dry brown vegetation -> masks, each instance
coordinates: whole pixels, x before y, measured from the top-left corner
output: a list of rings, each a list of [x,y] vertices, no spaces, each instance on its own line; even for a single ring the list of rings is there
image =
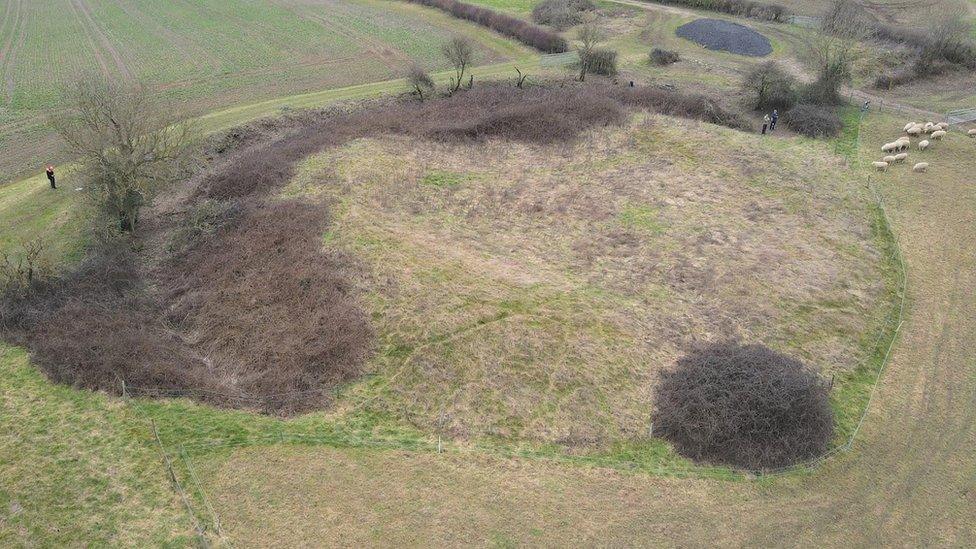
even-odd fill
[[[307,161],[287,193],[305,194],[337,204],[330,240],[363,260],[364,301],[377,327],[379,353],[370,361],[371,383],[354,386],[339,403],[339,410],[375,410],[454,437],[472,439],[488,436],[559,443],[574,448],[599,447],[615,440],[646,440],[655,378],[699,338],[739,337],[787,349],[831,373],[849,371],[862,356],[855,334],[869,332],[883,284],[864,199],[844,176],[844,162],[818,148],[791,142],[784,150],[768,151],[741,133],[661,116],[647,116],[621,128],[593,129],[578,143],[544,145],[488,140],[482,143],[439,143],[398,137],[360,140]]]
[[[329,227],[329,208],[325,203],[276,198],[277,190],[293,178],[297,163],[311,154],[363,136],[396,133],[442,141],[470,141],[494,137],[540,143],[570,140],[585,128],[623,122],[629,105],[640,104],[640,97],[603,87],[561,87],[520,90],[501,86],[486,86],[424,105],[396,101],[357,109],[307,114],[236,130],[210,143],[205,152],[215,165],[159,201],[146,217],[147,235],[131,242],[131,246],[97,245],[82,266],[61,279],[40,281],[29,292],[6,295],[1,314],[7,339],[30,346],[36,362],[57,381],[117,393],[125,383],[130,391],[164,395],[184,394],[219,404],[289,413],[322,407],[330,401],[332,388],[357,376],[371,348],[371,329],[348,280],[357,267],[352,257],[321,244],[321,236]]]
[[[655,393],[654,425],[660,436],[672,442],[680,453],[698,461],[729,464],[743,469],[764,470],[791,465],[820,456],[825,452],[833,434],[833,414],[829,402],[830,384],[800,361],[757,344],[743,345],[736,342],[718,342],[697,346],[679,359],[675,370],[663,372]]]

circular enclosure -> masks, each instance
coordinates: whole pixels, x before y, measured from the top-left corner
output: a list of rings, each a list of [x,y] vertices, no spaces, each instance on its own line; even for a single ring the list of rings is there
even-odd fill
[[[772,47],[768,38],[752,29],[743,25],[723,20],[704,18],[683,25],[676,30],[677,36],[693,41],[711,50],[725,51],[741,55],[756,57],[763,57],[772,53]]]

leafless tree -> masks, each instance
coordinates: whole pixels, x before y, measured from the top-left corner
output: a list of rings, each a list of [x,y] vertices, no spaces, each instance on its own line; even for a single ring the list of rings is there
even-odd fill
[[[408,82],[421,101],[423,101],[425,92],[429,92],[433,90],[435,86],[433,81],[427,73],[422,68],[417,65],[413,65],[409,70],[407,78]]]
[[[859,55],[859,43],[871,35],[871,26],[861,6],[852,0],[835,0],[824,14],[820,28],[811,43],[813,56],[817,64],[818,72],[817,81],[809,88],[813,97],[807,98],[823,103],[837,102],[840,87],[851,79],[853,65]]]
[[[596,15],[592,13],[588,13],[583,16],[583,21],[577,30],[577,49],[579,56],[580,71],[579,78],[580,82],[585,81],[585,76],[590,70],[590,61],[597,45],[605,39],[605,33],[598,23]]]
[[[160,103],[142,86],[130,87],[94,76],[81,78],[64,92],[65,113],[52,117],[51,123],[74,155],[79,159],[85,190],[98,208],[118,220],[120,231],[133,233],[137,227],[140,208],[147,204],[159,187],[174,180],[189,157],[189,146],[192,136],[191,126],[174,114],[173,110]]]
[[[457,91],[461,86],[463,81],[462,79],[468,66],[473,62],[474,56],[474,48],[472,43],[468,38],[458,35],[450,39],[442,48],[442,53],[446,57],[453,67],[455,71],[455,77],[452,78],[451,89],[452,93]]]

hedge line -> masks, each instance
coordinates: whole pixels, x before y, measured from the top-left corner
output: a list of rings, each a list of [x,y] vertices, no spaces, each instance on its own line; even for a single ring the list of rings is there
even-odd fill
[[[469,4],[455,0],[406,0],[406,1],[442,10],[457,18],[471,21],[517,40],[522,43],[545,53],[560,53],[569,51],[569,45],[566,40],[557,34],[542,27],[521,19],[486,8]]]

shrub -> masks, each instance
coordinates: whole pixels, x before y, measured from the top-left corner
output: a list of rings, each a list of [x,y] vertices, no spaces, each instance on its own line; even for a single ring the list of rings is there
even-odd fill
[[[471,21],[517,40],[544,53],[561,53],[569,50],[569,46],[565,39],[557,34],[537,25],[509,15],[496,12],[490,9],[461,2],[457,0],[408,0],[406,1],[442,10],[457,18]]]
[[[839,92],[843,80],[834,77],[821,75],[814,81],[800,87],[797,94],[797,101],[803,103],[815,105],[833,106],[843,104],[843,99]]]
[[[589,0],[543,0],[532,9],[532,20],[536,23],[549,26],[560,30],[582,23],[582,12],[595,10],[595,5]]]
[[[767,3],[748,0],[656,0],[661,3],[702,10],[713,11],[761,20],[777,22],[785,22],[791,15],[790,11],[784,6],[777,4]]]
[[[677,62],[681,59],[677,51],[661,49],[662,48],[653,48],[649,55],[650,62],[655,65],[662,66],[672,64]]]
[[[835,109],[830,107],[808,104],[799,104],[783,114],[783,121],[786,126],[797,133],[810,137],[828,137],[837,135],[842,130],[843,124]]]
[[[725,108],[713,99],[699,94],[687,94],[668,89],[656,87],[636,88],[623,87],[614,89],[614,94],[622,103],[662,114],[698,120],[745,131],[751,131],[751,123],[737,113]]]
[[[432,79],[424,69],[417,65],[412,65],[408,71],[407,78],[407,82],[411,89],[411,93],[416,94],[422,102],[424,99],[424,94],[434,90],[435,85]]]
[[[742,87],[751,108],[760,111],[767,111],[771,109],[787,110],[793,106],[797,100],[796,82],[794,77],[783,69],[779,64],[769,61],[756,66],[743,78]]]
[[[732,341],[697,347],[680,359],[673,371],[664,373],[655,391],[654,431],[671,442],[679,453],[695,460],[726,464],[749,470],[760,470],[786,466],[824,454],[833,433],[833,417],[829,402],[829,387],[816,373],[809,370],[799,361],[760,345],[741,345]]]
[[[584,55],[582,51],[580,63],[585,63],[587,67],[587,73],[608,76],[613,76],[617,74],[617,51],[595,48]]]
[[[491,83],[444,98],[427,102],[382,100],[361,108],[336,107],[325,111],[294,113],[280,119],[257,121],[208,143],[209,168],[187,180],[187,191],[173,196],[147,226],[146,248],[135,253],[130,246],[93,246],[84,262],[60,277],[39,284],[27,264],[9,262],[13,289],[0,294],[0,335],[9,342],[29,347],[34,361],[53,381],[119,394],[122,380],[153,395],[183,395],[219,405],[245,407],[286,414],[327,407],[332,389],[357,377],[374,344],[368,316],[357,303],[356,260],[322,244],[322,235],[329,227],[328,203],[281,197],[281,188],[293,180],[301,160],[319,151],[367,136],[395,134],[453,142],[491,137],[539,143],[570,140],[588,128],[622,123],[630,106],[720,123],[736,119],[711,100],[661,89],[637,89],[603,85],[534,86],[521,89],[498,83]],[[34,281],[30,292],[23,292],[24,280]]]

